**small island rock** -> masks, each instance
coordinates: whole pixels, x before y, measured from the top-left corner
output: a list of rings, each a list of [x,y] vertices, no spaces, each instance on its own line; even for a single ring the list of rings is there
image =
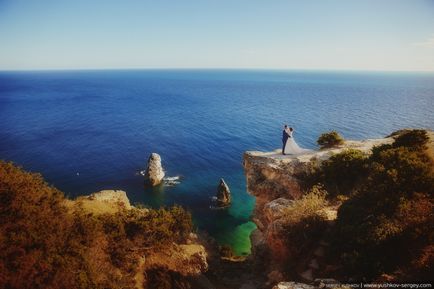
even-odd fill
[[[161,163],[161,159],[160,155],[156,153],[152,153],[149,158],[148,161],[148,166],[144,175],[146,183],[150,184],[151,186],[155,186],[159,185],[162,181],[165,175]]]
[[[231,194],[228,186],[225,182],[224,179],[220,179],[220,182],[217,190],[216,201],[218,207],[225,207],[230,205],[231,201]]]

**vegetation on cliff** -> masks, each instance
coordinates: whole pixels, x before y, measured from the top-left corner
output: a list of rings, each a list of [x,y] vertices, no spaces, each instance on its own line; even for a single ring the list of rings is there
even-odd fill
[[[285,237],[286,245],[290,252],[292,264],[287,264],[293,267],[297,265],[297,260],[303,255],[307,253],[313,240],[315,240],[319,237],[325,226],[326,218],[325,214],[323,210],[327,205],[328,203],[326,199],[327,192],[320,186],[314,186],[310,191],[301,198],[293,201],[292,205],[286,208],[282,219],[284,228],[287,233]]]
[[[434,169],[433,160],[427,148],[429,138],[425,130],[405,130],[392,134],[395,143],[374,147],[370,155],[351,149],[345,150],[323,162],[319,167],[302,177],[308,187],[321,182],[324,186],[331,202],[344,201],[339,209],[335,228],[329,238],[334,246],[334,259],[341,265],[340,275],[374,279],[383,274],[390,274],[401,280],[412,279],[429,279],[434,263]]]
[[[184,243],[192,230],[191,215],[180,207],[155,210],[133,208],[132,210],[121,209],[114,214],[94,214],[82,208],[79,201],[72,211],[66,204],[66,200],[62,192],[48,185],[39,174],[26,172],[12,164],[0,160],[0,288],[137,288],[135,275],[138,269],[138,259],[147,253],[167,250],[175,243]],[[188,288],[188,283],[175,273],[161,268],[148,268],[145,275],[155,288]],[[144,279],[138,287],[147,288],[149,283]]]
[[[426,145],[428,138],[425,131],[419,130],[411,130],[398,135],[393,145],[385,145],[373,149],[373,153],[367,161],[367,174],[362,184],[355,185],[350,199],[343,204],[338,211],[336,245],[340,251],[340,256],[346,267],[353,274],[361,273],[367,277],[372,278],[383,273],[392,273],[402,279],[411,278],[428,278],[434,264],[434,201],[433,197],[434,189],[434,172],[433,161],[426,152]]]
[[[323,149],[324,148],[330,148],[342,144],[344,141],[343,137],[337,132],[335,131],[329,131],[331,132],[324,133],[319,137],[317,141],[318,145]]]
[[[322,162],[320,167],[313,166],[309,172],[300,174],[297,176],[302,179],[303,185],[307,189],[318,184],[322,184],[327,192],[330,198],[347,196],[357,184],[363,182],[366,177],[368,170],[368,156],[361,151],[356,149],[344,149],[346,150],[332,156],[328,159]]]

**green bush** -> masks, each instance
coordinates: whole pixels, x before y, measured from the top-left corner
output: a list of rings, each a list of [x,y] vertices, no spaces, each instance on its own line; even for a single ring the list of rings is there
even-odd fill
[[[302,187],[307,190],[313,186],[318,184],[322,184],[327,192],[329,197],[333,198],[339,195],[349,195],[356,186],[366,177],[368,164],[368,156],[360,150],[351,149],[347,149],[333,156],[319,164],[312,165],[302,172],[297,174],[297,177],[301,182]]]
[[[425,149],[429,138],[426,131],[418,129],[413,129],[415,130],[409,130],[402,133],[397,136],[393,145],[396,147],[402,146],[416,150]]]
[[[324,133],[319,137],[317,141],[318,145],[320,145],[321,148],[329,148],[337,146],[341,144],[343,144],[344,140],[336,131],[329,131],[331,132]]]
[[[402,130],[390,135],[395,139],[394,143],[381,145],[373,148],[370,157],[360,151],[349,149],[335,155],[320,164],[313,165],[297,176],[305,188],[319,183],[323,184],[333,202],[337,200],[343,203],[339,210],[335,232],[329,236],[333,241],[336,255],[343,266],[342,272],[348,276],[360,278],[377,278],[380,274],[400,272],[402,279],[412,277],[429,280],[429,272],[434,268],[434,202],[433,198],[434,188],[434,163],[431,157],[432,152],[427,151],[428,136],[425,130]],[[298,236],[290,236],[290,242],[301,244],[303,240],[292,239]],[[323,137],[320,144],[328,146],[327,137]],[[297,233],[297,226],[291,226],[292,231]]]
[[[349,195],[354,187],[367,175],[367,161],[368,157],[362,151],[353,149],[348,149],[334,155],[322,163],[320,169],[321,178],[320,182],[324,184],[326,189],[331,196],[344,195]]]
[[[394,144],[381,146],[373,149],[373,153],[367,161],[368,169],[363,182],[355,188],[353,196],[340,207],[338,214],[335,244],[347,273],[367,278],[374,278],[382,273],[392,273],[401,268],[421,278],[428,279],[430,269],[433,265],[433,256],[426,253],[429,247],[434,242],[433,227],[434,222],[433,207],[434,178],[433,169],[433,162],[425,152],[423,147],[426,142],[419,132],[398,136]]]

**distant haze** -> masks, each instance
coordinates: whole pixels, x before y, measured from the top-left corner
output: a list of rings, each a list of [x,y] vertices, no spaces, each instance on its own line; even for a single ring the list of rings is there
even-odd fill
[[[62,0],[0,0],[0,70],[49,69],[161,68],[241,68],[361,70],[418,71],[434,71],[434,0],[367,0],[363,1],[333,0],[324,1],[302,0],[298,1],[274,0],[167,1],[129,0],[125,1],[81,0],[70,1]]]

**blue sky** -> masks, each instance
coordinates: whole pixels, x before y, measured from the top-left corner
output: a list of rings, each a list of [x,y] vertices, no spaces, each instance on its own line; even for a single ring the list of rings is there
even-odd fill
[[[0,70],[19,69],[78,69],[101,68],[262,68],[295,69],[382,70],[413,70],[434,71],[434,0],[302,0],[298,1],[282,0],[217,0],[213,1],[125,0],[112,1],[108,0],[0,0]]]

